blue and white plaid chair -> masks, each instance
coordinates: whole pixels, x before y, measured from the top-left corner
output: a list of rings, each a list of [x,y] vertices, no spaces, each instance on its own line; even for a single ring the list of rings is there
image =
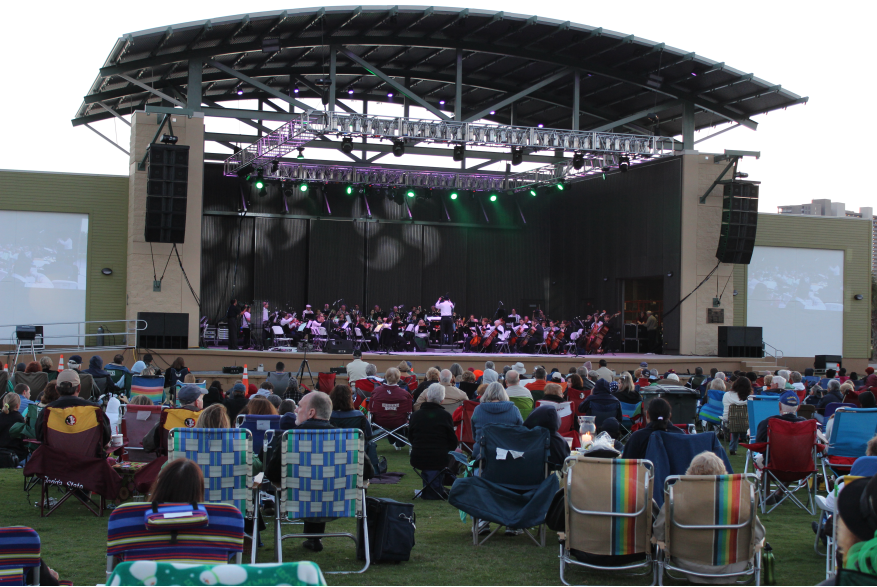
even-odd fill
[[[276,501],[275,538],[276,562],[282,563],[282,540],[288,538],[349,537],[365,554],[365,565],[355,573],[363,573],[371,565],[365,503],[364,470],[365,442],[361,429],[326,429],[322,430],[284,430],[281,442],[281,485],[275,489]],[[315,518],[355,518],[360,521],[363,533],[361,546],[355,535],[348,533],[305,534],[301,533],[281,534],[281,518],[289,522],[297,522]],[[352,571],[334,571],[338,574],[346,574]]]
[[[217,429],[195,428],[174,428],[169,432],[168,443],[168,461],[180,458],[187,458],[197,463],[201,468],[204,478],[205,490],[204,503],[224,503],[234,505],[248,519],[253,519],[253,527],[258,527],[258,512],[255,504],[252,473],[253,463],[253,444],[252,433],[244,428]],[[252,540],[251,563],[255,564],[255,551],[258,540]]]

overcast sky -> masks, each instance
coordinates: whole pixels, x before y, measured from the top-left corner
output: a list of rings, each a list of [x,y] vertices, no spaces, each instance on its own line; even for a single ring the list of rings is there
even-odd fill
[[[501,0],[480,0],[476,5],[444,4],[450,6],[495,10],[554,18],[630,34],[704,56],[810,98],[810,103],[756,118],[758,131],[737,128],[696,146],[703,152],[721,152],[725,149],[761,151],[761,160],[745,159],[739,170],[762,182],[760,211],[775,212],[778,205],[804,203],[821,197],[844,202],[848,210],[877,205],[874,186],[865,177],[872,145],[869,133],[855,130],[862,124],[867,132],[877,82],[873,73],[872,29],[877,2],[836,2],[828,5],[804,2],[740,1],[732,3],[677,1],[667,3],[628,1],[622,3]],[[220,0],[196,2],[181,0],[171,3],[96,3],[87,6],[72,2],[9,2],[2,11],[6,25],[0,39],[7,90],[1,94],[4,142],[0,143],[0,168],[127,175],[127,156],[84,127],[73,128],[69,122],[118,37],[125,33],[196,20],[240,14],[244,5],[248,13],[308,7],[315,4],[254,0],[245,3]],[[95,126],[127,147],[128,127],[117,121],[103,121]],[[341,6],[346,2],[325,2]]]

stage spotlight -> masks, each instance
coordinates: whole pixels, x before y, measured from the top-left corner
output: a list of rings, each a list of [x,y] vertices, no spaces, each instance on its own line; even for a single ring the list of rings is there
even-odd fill
[[[497,199],[497,195],[495,194],[491,194],[489,198],[489,199],[491,202],[495,202]]]
[[[413,189],[409,189],[408,191],[407,189],[406,196],[409,198],[415,198],[416,194],[416,193]]]
[[[392,92],[388,92],[387,94],[387,98],[392,99],[394,95]]]
[[[235,90],[237,95],[243,95],[244,91],[242,87],[242,86],[239,85]]]
[[[576,151],[573,156],[572,162],[574,169],[579,170],[584,166],[584,155],[581,151]]]
[[[306,193],[308,190],[308,185],[306,182],[302,182],[299,186],[299,191]]]
[[[465,145],[455,145],[453,148],[453,161],[460,162],[464,160],[465,156]]]
[[[441,100],[440,99],[439,104],[443,106],[446,103],[445,100]]]
[[[354,94],[354,92],[353,88],[349,88],[347,92],[349,96]]]
[[[565,183],[561,180],[562,181],[558,181],[555,185],[558,190],[563,191],[565,190]]]
[[[394,156],[401,157],[405,152],[405,144],[404,140],[397,140],[393,142],[392,151]]]
[[[302,147],[298,147],[297,150],[298,150],[298,154],[296,158],[299,160],[303,160],[304,158],[303,152],[304,148]]]
[[[298,94],[299,92],[299,88],[297,86],[293,89],[293,93]]]
[[[343,137],[341,143],[341,151],[346,154],[350,154],[353,150],[353,141],[351,137]]]
[[[619,158],[619,168],[622,173],[626,173],[629,169],[630,161],[629,157],[623,156]]]
[[[260,170],[257,173],[257,177],[254,185],[258,189],[263,189],[265,185],[264,180],[264,173],[262,169],[258,169]]]
[[[490,110],[490,115],[495,115],[496,113],[496,111],[492,110],[491,112]]]
[[[511,155],[511,164],[516,166],[523,162],[523,158],[524,152],[523,147],[513,147]]]
[[[348,185],[345,190],[346,194],[348,195],[352,195],[354,191],[354,187],[352,185]]]
[[[176,144],[178,141],[178,137],[174,135],[167,134],[163,134],[161,138],[161,142],[165,144]]]
[[[536,197],[537,195],[537,190],[532,188],[529,191],[529,192],[532,197]]]
[[[450,195],[450,199],[453,200],[457,200],[458,196],[458,193],[456,192],[451,192]]]

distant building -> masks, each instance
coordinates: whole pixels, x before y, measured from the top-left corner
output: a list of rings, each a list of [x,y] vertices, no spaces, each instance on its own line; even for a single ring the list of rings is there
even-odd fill
[[[873,207],[861,207],[859,212],[846,210],[843,202],[833,202],[829,199],[816,199],[809,204],[778,206],[778,214],[808,215],[861,218],[872,219],[872,257],[871,262],[872,274],[877,276],[877,217],[873,213]]]

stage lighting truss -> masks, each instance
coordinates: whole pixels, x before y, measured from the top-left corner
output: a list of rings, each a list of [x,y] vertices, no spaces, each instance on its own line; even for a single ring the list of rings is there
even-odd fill
[[[239,169],[249,166],[260,168],[272,160],[279,159],[322,135],[331,135],[354,138],[359,137],[397,142],[407,139],[418,142],[462,145],[466,149],[473,147],[503,148],[526,147],[529,152],[560,149],[570,152],[581,152],[585,158],[605,155],[626,156],[632,158],[659,157],[673,154],[673,139],[669,137],[501,125],[491,124],[369,115],[356,113],[312,112],[304,113],[225,160],[224,175],[235,175]]]

